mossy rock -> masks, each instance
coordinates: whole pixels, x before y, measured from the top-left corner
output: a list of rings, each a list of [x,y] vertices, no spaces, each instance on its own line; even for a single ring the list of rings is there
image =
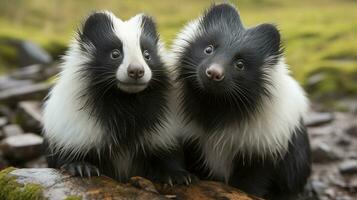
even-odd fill
[[[160,184],[155,184],[148,180],[140,177],[133,177],[129,183],[120,183],[114,180],[104,176],[87,178],[74,177],[55,169],[45,168],[33,168],[21,169],[9,168],[0,172],[0,200],[44,200],[42,199],[54,200],[62,199],[67,200],[83,200],[106,199],[131,199],[144,200],[148,199],[159,200],[170,200],[174,195],[178,199],[186,199],[197,200],[202,199],[213,200],[218,198],[222,199],[247,200],[258,200],[260,199],[249,195],[237,189],[219,182],[203,181],[193,184],[189,186],[179,185],[172,187],[166,187]]]
[[[0,173],[0,199],[15,200],[23,200],[27,199],[36,200],[43,200],[45,199],[42,193],[42,186],[38,184],[34,184],[30,183],[26,184],[21,184],[17,182],[15,177],[14,177],[8,174],[17,169],[15,168],[9,168],[2,170]]]

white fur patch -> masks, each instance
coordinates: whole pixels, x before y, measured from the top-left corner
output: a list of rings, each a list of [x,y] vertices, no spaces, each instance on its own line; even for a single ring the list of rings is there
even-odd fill
[[[127,69],[130,64],[138,64],[144,67],[144,76],[137,81],[144,83],[148,83],[152,76],[151,70],[143,58],[142,51],[140,47],[140,38],[142,31],[142,15],[138,15],[126,21],[117,20],[117,23],[114,23],[114,30],[116,34],[123,44],[123,48],[124,58],[121,64],[118,69],[116,76],[120,82],[128,82],[128,78]]]
[[[82,65],[90,60],[89,55],[83,53],[80,49],[77,41],[73,41],[66,56],[64,56],[64,62],[62,65],[62,71],[59,75],[58,81],[49,94],[49,99],[45,102],[43,123],[45,136],[49,139],[51,146],[54,150],[63,150],[77,154],[83,154],[90,150],[92,147],[99,146],[102,140],[102,130],[89,115],[85,110],[81,109],[85,103],[84,100],[78,97],[85,87],[85,82],[80,80],[80,75],[78,72]],[[87,46],[88,50],[95,47]]]

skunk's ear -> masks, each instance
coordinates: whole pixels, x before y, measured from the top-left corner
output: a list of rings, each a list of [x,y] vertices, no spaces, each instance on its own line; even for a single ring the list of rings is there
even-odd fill
[[[112,33],[114,29],[113,22],[113,17],[114,15],[108,12],[95,12],[91,14],[87,17],[87,18],[83,23],[81,30],[78,31],[79,37],[82,42],[90,42],[95,45],[95,46],[107,36],[111,33]]]
[[[249,44],[253,47],[255,51],[259,53],[263,58],[267,58],[271,56],[278,56],[282,54],[281,41],[280,35],[279,31],[275,25],[269,24],[262,24],[255,27],[248,29],[246,33],[247,33],[248,37],[246,38],[249,40]]]
[[[155,22],[153,18],[150,16],[146,15],[142,15],[142,25],[141,23],[142,31],[142,37],[144,36],[154,40],[155,42],[156,43],[157,43],[159,39],[159,35],[157,31],[157,27]]]
[[[239,28],[243,28],[243,25],[241,21],[240,16],[237,9],[233,6],[229,4],[225,4],[213,5],[212,7],[205,11],[204,15],[203,15],[201,23],[205,29],[209,29],[214,27],[221,28],[223,28],[218,26],[229,26],[227,27],[235,26]]]

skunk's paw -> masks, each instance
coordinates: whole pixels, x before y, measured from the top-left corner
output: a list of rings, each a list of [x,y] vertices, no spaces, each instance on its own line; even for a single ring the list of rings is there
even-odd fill
[[[153,180],[160,183],[167,184],[170,186],[177,185],[189,185],[198,181],[198,178],[185,170],[181,170],[173,171],[175,170],[170,170],[168,171],[162,171],[155,174],[155,177],[153,177]]]
[[[88,177],[96,176],[100,176],[100,172],[98,168],[95,166],[89,163],[85,162],[72,162],[74,163],[69,163],[62,166],[61,169],[64,170],[73,176]]]

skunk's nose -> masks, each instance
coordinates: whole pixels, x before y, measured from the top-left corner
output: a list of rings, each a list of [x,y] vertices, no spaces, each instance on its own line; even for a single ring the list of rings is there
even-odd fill
[[[222,67],[218,65],[214,64],[212,65],[208,68],[206,70],[206,76],[210,79],[214,81],[220,81],[224,79],[224,71]]]
[[[144,67],[141,65],[134,64],[130,64],[127,69],[128,76],[134,79],[138,79],[144,76]]]

